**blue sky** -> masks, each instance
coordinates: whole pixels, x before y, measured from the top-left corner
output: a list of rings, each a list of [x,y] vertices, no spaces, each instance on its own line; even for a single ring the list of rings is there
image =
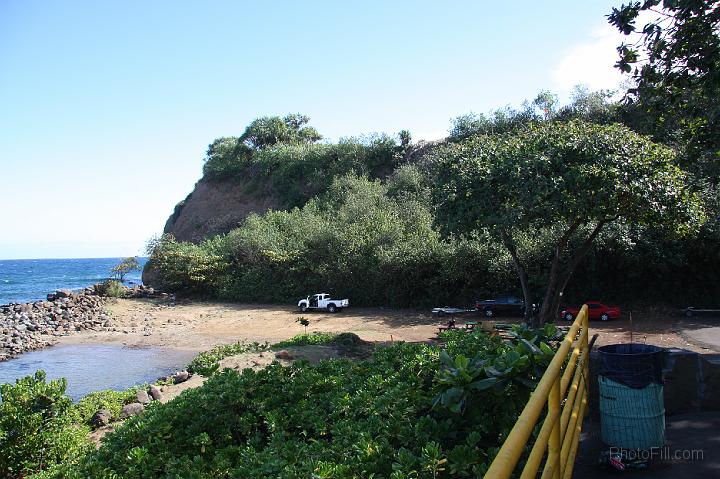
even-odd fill
[[[310,115],[312,124],[327,138],[410,129],[414,138],[436,139],[446,134],[451,118],[473,111],[482,112],[533,97],[540,89],[550,89],[565,98],[574,84],[583,83],[593,88],[613,88],[620,78],[612,67],[619,38],[605,23],[604,15],[621,2],[598,1],[514,2],[455,1],[313,1],[297,2],[185,1],[121,2],[4,0],[0,8],[0,258],[125,256],[141,253],[147,239],[160,232],[175,204],[186,196],[200,176],[205,148],[217,136],[239,135],[254,117],[292,112]]]

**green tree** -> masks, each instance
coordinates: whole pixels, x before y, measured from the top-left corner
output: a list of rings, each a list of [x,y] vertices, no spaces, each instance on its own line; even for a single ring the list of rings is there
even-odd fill
[[[123,281],[126,275],[133,271],[140,271],[140,266],[137,257],[128,257],[123,259],[115,266],[110,270],[114,278],[119,281]]]
[[[621,71],[630,74],[636,85],[628,91],[627,100],[630,105],[649,117],[649,121],[644,123],[648,130],[661,140],[678,142],[686,146],[687,158],[705,168],[711,167],[716,178],[720,171],[717,165],[720,146],[720,77],[720,9],[717,1],[687,0],[647,0],[631,2],[613,10],[608,17],[609,22],[625,35],[637,35],[638,41],[628,44],[624,43],[618,47],[619,59],[616,65]],[[649,12],[653,18],[640,28],[637,23],[641,12]]]
[[[557,106],[559,100],[557,95],[547,90],[542,90],[536,97],[533,101],[534,106],[542,111],[542,115],[545,120],[551,119],[555,114]]]
[[[312,127],[306,125],[309,121],[309,117],[298,114],[290,114],[282,118],[277,116],[267,117],[263,117],[256,119],[248,126],[243,134],[239,139],[239,142],[243,143],[253,149],[258,150],[281,143],[313,143],[319,141],[323,137]]]
[[[215,140],[208,146],[203,171],[204,175],[208,177],[217,179],[232,176],[242,171],[249,162],[251,157],[252,151],[246,144],[242,142],[236,137],[222,137]]]
[[[530,124],[546,121],[568,121],[574,119],[581,119],[594,123],[603,124],[620,121],[617,106],[611,100],[612,92],[606,91],[591,91],[580,85],[576,85],[573,90],[570,103],[560,106],[558,96],[547,90],[540,91],[532,101],[524,101],[518,109],[510,106],[491,111],[488,115],[471,113],[457,118],[453,120],[448,139],[452,141],[460,141],[475,135],[486,134],[501,134],[528,128]]]
[[[680,234],[702,222],[703,214],[700,199],[686,188],[687,175],[674,164],[674,152],[669,148],[656,144],[620,125],[596,125],[576,120],[569,122],[549,122],[512,134],[476,137],[459,144],[449,145],[438,153],[436,162],[438,218],[451,231],[468,233],[488,228],[500,239],[510,254],[519,277],[526,303],[531,304],[528,270],[519,250],[518,237],[530,242],[549,228],[554,229],[555,240],[544,282],[546,286],[538,323],[542,324],[554,318],[563,292],[573,272],[605,226],[621,219],[636,224],[667,225]]]

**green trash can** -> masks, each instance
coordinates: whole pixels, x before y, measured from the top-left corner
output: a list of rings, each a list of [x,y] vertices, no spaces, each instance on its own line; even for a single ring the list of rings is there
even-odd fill
[[[665,442],[665,411],[663,397],[663,384],[651,383],[641,388],[631,388],[600,375],[598,377],[600,398],[599,405],[601,420],[601,436],[604,443],[608,445],[628,449],[641,449],[645,450],[663,446]]]

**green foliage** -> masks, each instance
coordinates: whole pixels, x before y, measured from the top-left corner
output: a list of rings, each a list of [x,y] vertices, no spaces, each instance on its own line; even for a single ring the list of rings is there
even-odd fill
[[[138,386],[121,391],[109,390],[96,391],[89,394],[80,399],[77,403],[73,405],[69,413],[72,423],[80,425],[91,426],[90,421],[96,412],[102,409],[105,409],[111,412],[113,421],[119,419],[123,405],[135,402],[137,391],[142,388]]]
[[[485,397],[478,397],[477,393],[485,390],[502,396],[513,382],[516,387],[525,388],[521,395],[526,398],[534,388],[554,355],[554,349],[547,343],[558,338],[557,329],[547,324],[546,328],[538,330],[524,329],[514,331],[517,342],[514,349],[505,349],[502,354],[488,355],[487,349],[480,349],[471,360],[466,354],[459,353],[453,358],[445,351],[441,351],[440,358],[444,366],[436,378],[442,388],[433,400],[433,406],[446,408],[455,414],[478,414],[482,409],[482,404],[472,404],[474,399],[485,400]],[[466,350],[472,350],[466,343],[478,340],[475,336],[485,337],[483,332],[473,333],[469,339],[461,336],[468,333],[444,332],[443,339],[450,342],[460,339]]]
[[[114,279],[121,282],[123,281],[125,276],[132,271],[140,271],[140,266],[137,257],[128,257],[123,259],[115,266],[109,271],[112,273]]]
[[[289,114],[283,118],[277,117],[263,117],[253,120],[239,139],[239,142],[243,143],[252,149],[259,150],[282,143],[315,143],[323,138],[313,127],[306,126],[309,121],[308,116],[297,114]]]
[[[388,135],[375,135],[363,138],[345,138],[334,144],[317,144],[321,137],[314,128],[305,125],[310,120],[302,115],[289,115],[284,118],[276,117],[265,117],[254,120],[240,137],[225,137],[216,139],[208,148],[204,168],[204,176],[212,180],[241,178],[257,189],[269,189],[286,207],[301,206],[311,198],[326,191],[336,176],[352,173],[377,177],[389,173],[410,145],[410,132],[404,131],[400,133],[401,145]]]
[[[308,319],[304,317],[301,316],[295,321],[301,324],[305,329],[305,332],[307,336],[307,327],[308,327],[310,323]]]
[[[126,291],[120,281],[116,280],[106,280],[96,286],[96,290],[99,295],[107,297],[120,298],[125,297]]]
[[[308,334],[300,334],[286,340],[284,340],[273,345],[274,348],[281,348],[293,346],[318,345],[330,344],[335,342],[338,335],[333,333],[323,332],[315,332]]]
[[[352,173],[376,177],[392,170],[399,158],[400,148],[391,137],[382,134],[359,139],[352,138],[342,139],[336,144],[282,143],[255,153],[252,159],[252,181],[270,186],[287,207],[301,206],[313,197],[324,193],[331,185],[336,177]]]
[[[352,175],[337,178],[322,197],[311,200],[301,209],[249,216],[243,225],[224,236],[195,245],[163,240],[151,256],[151,263],[158,265],[162,279],[159,283],[164,289],[179,291],[203,287],[205,292],[219,298],[236,301],[280,302],[294,301],[312,291],[326,291],[352,297],[353,304],[405,306],[429,305],[436,301],[449,301],[461,295],[470,302],[478,290],[491,294],[491,288],[503,288],[512,277],[506,259],[495,255],[500,250],[480,237],[470,239],[442,238],[434,226],[428,185],[417,168],[403,167],[385,184]],[[212,279],[206,283],[190,282],[184,270],[197,263],[185,259],[196,254],[216,258],[215,269],[197,271],[198,276]]]
[[[617,125],[607,126],[594,125],[579,121],[566,123],[554,123],[538,126],[514,135],[483,136],[439,152],[440,164],[437,172],[443,186],[437,190],[438,197],[446,198],[441,211],[453,224],[462,229],[472,230],[483,224],[523,229],[541,224],[578,221],[582,223],[620,217],[647,224],[665,223],[680,230],[698,226],[702,214],[697,196],[688,190],[688,176],[673,164],[673,151]]]
[[[148,248],[151,254],[150,265],[157,270],[157,284],[170,291],[193,293],[202,295],[213,291],[219,286],[219,280],[225,272],[228,265],[218,250],[222,245],[222,238],[216,238],[208,240],[199,245],[178,242],[171,236],[166,235],[151,244]]]
[[[535,111],[534,107],[526,102],[519,110],[507,107],[493,111],[488,115],[472,113],[464,115],[454,119],[448,138],[451,141],[460,141],[477,135],[498,134],[510,132],[526,128],[528,125],[541,119],[540,115]]]
[[[284,118],[276,117],[265,117],[254,120],[240,137],[225,137],[217,139],[208,147],[203,175],[211,179],[222,179],[242,176],[257,183],[269,184],[275,193],[283,199],[287,206],[299,206],[312,197],[326,190],[336,176],[354,172],[358,174],[376,176],[392,168],[404,149],[409,146],[410,137],[408,132],[403,132],[400,137],[403,144],[399,145],[388,135],[377,135],[358,139],[352,138],[342,139],[336,144],[316,144],[322,137],[312,128],[305,125],[309,119],[301,115],[289,115]]]
[[[597,125],[578,120],[567,122],[549,122],[510,134],[477,136],[457,144],[452,144],[436,152],[436,200],[440,222],[450,231],[475,231],[485,228],[495,231],[512,256],[524,291],[526,303],[530,304],[526,262],[518,252],[517,235],[543,235],[542,231],[557,230],[555,243],[545,253],[555,252],[544,279],[547,286],[540,314],[540,322],[551,321],[556,313],[560,295],[578,263],[588,252],[597,236],[606,225],[620,219],[638,225],[667,226],[668,230],[683,234],[697,229],[704,220],[704,213],[698,195],[690,190],[688,175],[675,165],[673,151],[619,125]]]
[[[635,43],[618,46],[619,60],[616,65],[620,70],[630,75],[635,85],[629,89],[626,99],[628,109],[641,117],[638,125],[662,141],[684,145],[687,161],[693,169],[713,177],[716,183],[720,177],[718,154],[720,147],[720,105],[717,100],[720,95],[720,77],[717,73],[720,62],[720,10],[714,1],[681,0],[673,1],[647,0],[642,2],[630,2],[612,10],[608,18],[609,22],[625,35],[634,35],[639,38]],[[641,12],[652,12],[647,22],[641,26],[636,23]]]
[[[547,121],[566,121],[578,119],[593,123],[604,124],[622,121],[621,115],[617,107],[611,100],[612,92],[606,91],[589,91],[586,87],[579,85],[573,89],[571,100],[568,104],[560,106],[556,95],[548,91],[540,91],[533,101],[524,101],[520,108],[507,107],[491,111],[488,115],[471,113],[457,118],[453,120],[448,139],[451,142],[458,142],[477,135],[498,135],[527,130],[531,125]]]
[[[218,179],[229,178],[239,174],[250,164],[250,159],[253,151],[236,137],[222,137],[217,139],[208,146],[203,171],[204,176],[211,179]]]
[[[303,361],[284,368],[276,363],[260,371],[246,370],[241,373],[228,369],[211,377],[202,387],[186,391],[172,402],[133,418],[104,441],[100,449],[86,456],[82,463],[57,472],[55,478],[108,477],[114,475],[130,479],[143,477],[254,478],[324,478],[342,479],[358,477],[426,478],[481,477],[528,397],[528,383],[534,380],[546,354],[528,350],[524,343],[508,344],[481,334],[446,336],[447,353],[443,354],[436,346],[402,343],[379,349],[369,361],[326,360],[313,365]],[[459,360],[445,355],[471,357],[496,365],[504,383],[492,388],[469,388],[465,402],[477,406],[459,411],[432,402],[436,396],[446,394],[452,387],[446,380]]]
[[[267,343],[262,344],[257,342],[248,343],[240,342],[230,344],[217,346],[208,351],[199,353],[190,363],[187,368],[188,372],[209,377],[216,373],[219,368],[219,361],[227,357],[248,352],[259,352],[267,349],[268,345]]]
[[[622,120],[636,130],[648,131],[641,123],[655,121],[611,102],[611,92],[592,92],[577,86],[568,105],[559,105],[554,94],[545,91],[516,109],[508,107],[484,115],[472,115],[456,120],[447,145],[412,148],[408,134],[400,132],[400,144],[388,136],[341,140],[335,144],[321,144],[281,135],[260,135],[219,139],[209,148],[206,170],[216,164],[216,173],[206,172],[208,178],[238,178],[259,195],[271,194],[287,210],[249,216],[241,226],[225,235],[196,244],[178,243],[167,237],[157,243],[148,266],[159,272],[158,286],[180,293],[198,294],[231,301],[292,302],[314,290],[352,297],[353,304],[418,307],[469,303],[483,295],[518,292],[517,263],[494,227],[499,213],[508,214],[509,236],[526,275],[525,286],[532,303],[542,301],[558,241],[573,224],[575,214],[589,205],[604,206],[629,194],[633,198],[645,196],[645,204],[630,202],[643,221],[619,219],[604,223],[588,246],[583,240],[592,236],[597,222],[578,225],[558,260],[562,269],[573,265],[577,282],[567,282],[566,300],[580,302],[594,296],[612,301],[650,299],[682,302],[719,294],[712,273],[720,264],[715,253],[720,230],[704,225],[696,235],[696,220],[681,217],[698,213],[684,185],[693,181],[708,205],[718,196],[712,184],[699,175],[694,179],[665,166],[670,162],[686,164],[687,149],[674,156],[670,150],[637,137],[614,124]],[[445,199],[443,176],[455,170],[437,167],[447,163],[468,164],[460,157],[476,155],[476,149],[497,175],[468,173],[463,187],[474,188],[472,201]],[[479,219],[472,228],[453,226],[440,233],[447,209],[466,219]],[[475,215],[476,193],[484,195],[494,207]],[[279,118],[254,124],[253,131],[263,131],[286,122]],[[648,161],[622,163],[634,148]],[[667,223],[673,229],[685,229],[689,236],[667,238]],[[603,152],[605,127],[612,141],[621,142]],[[511,155],[514,148],[521,153],[512,161],[495,161],[495,157]],[[720,207],[707,208],[709,218],[717,218]],[[668,189],[654,186],[676,184],[676,199]],[[655,167],[651,156],[663,164],[654,172]],[[575,261],[571,252],[585,252]],[[532,161],[520,161],[527,152]],[[676,222],[671,211],[681,213]]]
[[[30,473],[37,472],[87,452],[92,446],[87,438],[88,428],[73,424],[74,415],[71,400],[64,394],[66,383],[64,379],[47,382],[44,371],[37,371],[34,376],[30,376],[17,380],[15,384],[4,384],[0,386],[0,463],[0,477],[9,478],[21,478]]]

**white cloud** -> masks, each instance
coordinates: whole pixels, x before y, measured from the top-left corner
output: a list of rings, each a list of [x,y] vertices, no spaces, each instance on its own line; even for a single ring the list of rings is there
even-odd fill
[[[552,72],[552,77],[555,84],[555,88],[561,94],[568,94],[576,84],[587,85],[591,90],[608,89],[616,89],[623,80],[623,75],[613,66],[618,58],[616,48],[623,42],[623,36],[611,26],[606,24],[594,30],[587,41],[579,43],[569,48]]]

